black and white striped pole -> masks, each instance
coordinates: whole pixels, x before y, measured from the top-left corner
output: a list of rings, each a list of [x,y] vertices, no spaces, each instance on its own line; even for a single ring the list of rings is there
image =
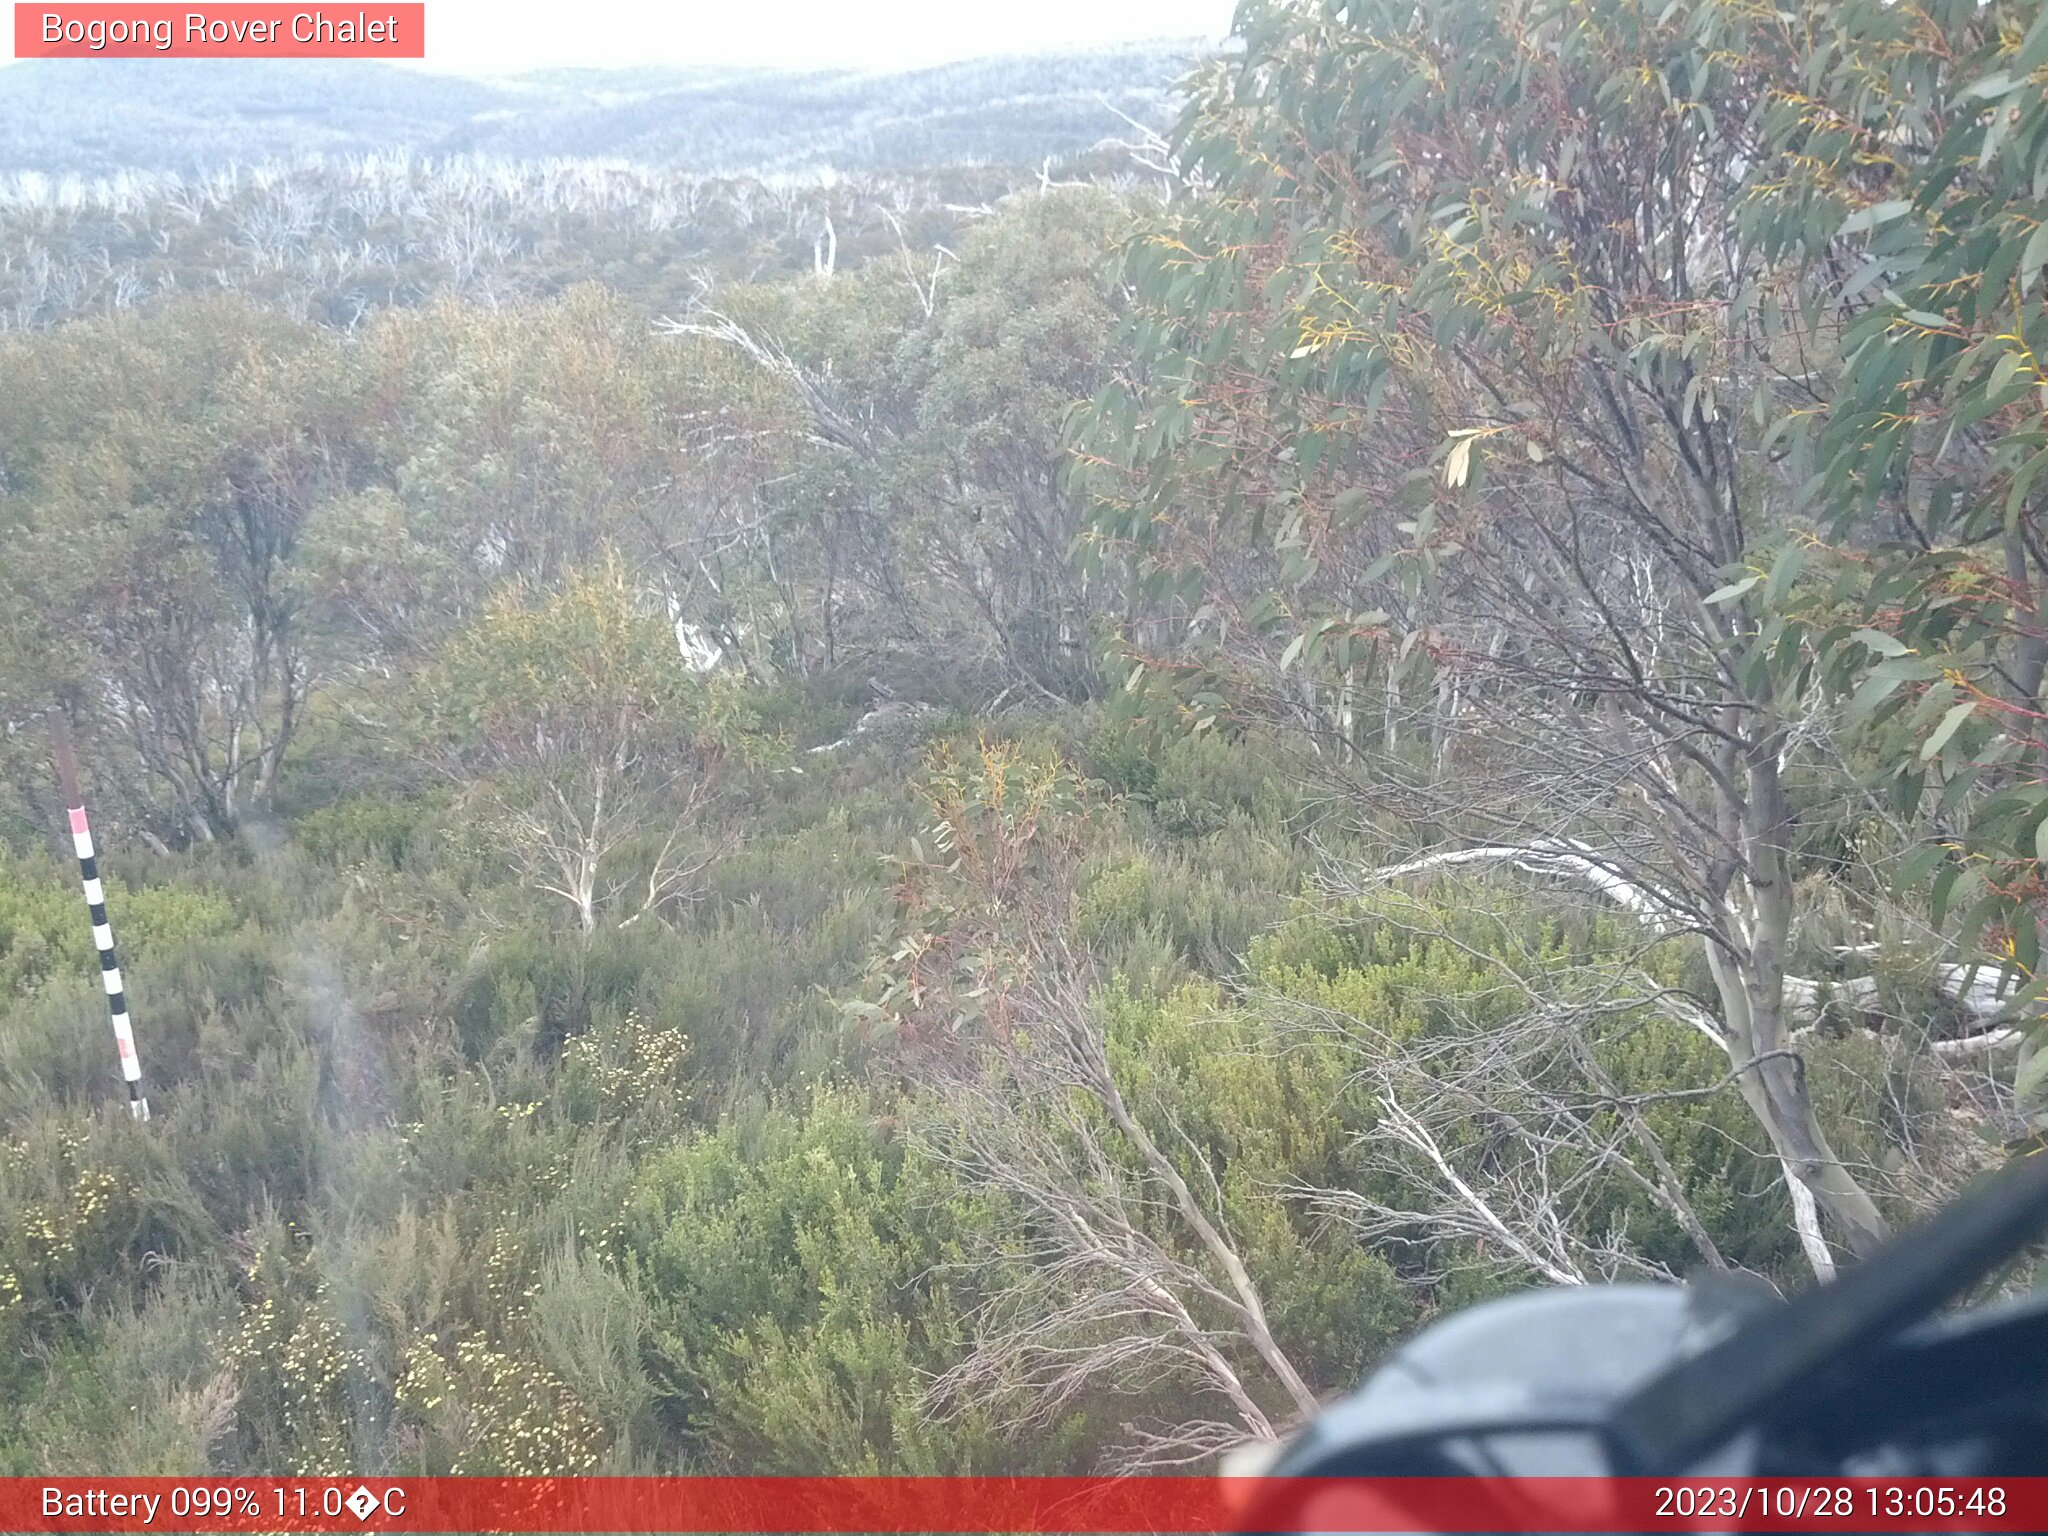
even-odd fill
[[[126,1084],[132,1117],[146,1121],[150,1117],[121,974],[118,966],[76,762],[65,714],[60,706],[51,716],[52,750],[68,810],[71,835],[78,859],[122,1074]]]

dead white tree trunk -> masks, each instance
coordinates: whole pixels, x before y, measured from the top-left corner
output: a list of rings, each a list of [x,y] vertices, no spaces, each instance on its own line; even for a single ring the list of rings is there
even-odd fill
[[[1006,1042],[925,1063],[926,1112],[920,1131],[931,1154],[970,1188],[988,1189],[1037,1217],[1020,1278],[984,1308],[973,1353],[937,1381],[930,1400],[936,1414],[989,1408],[1018,1428],[1050,1422],[1085,1389],[1136,1390],[1173,1379],[1189,1393],[1189,1414],[1173,1426],[1140,1429],[1118,1455],[1128,1469],[1190,1463],[1248,1439],[1268,1440],[1318,1407],[1315,1396],[1271,1330],[1262,1296],[1213,1196],[1197,1191],[1164,1147],[1147,1114],[1128,1104],[1104,1046],[1100,1018],[1081,980],[1071,975],[1039,979],[1017,1003],[1030,1025]],[[1015,1234],[1007,1234],[1005,1252],[1015,1260]]]
[[[1637,1191],[1673,1221],[1708,1268],[1728,1265],[1641,1110],[1659,1099],[1698,1096],[1725,1086],[1625,1095],[1601,1065],[1593,1042],[1603,1034],[1632,1029],[1657,1008],[1657,993],[1625,964],[1576,966],[1571,974],[1520,973],[1504,962],[1471,997],[1435,996],[1446,1022],[1422,1039],[1398,1038],[1371,1021],[1279,992],[1262,993],[1256,1005],[1287,1039],[1340,1041],[1356,1065],[1349,1088],[1378,1107],[1374,1123],[1357,1149],[1376,1177],[1362,1189],[1295,1188],[1292,1196],[1376,1246],[1426,1246],[1439,1262],[1459,1250],[1480,1266],[1516,1265],[1562,1286],[1634,1276],[1667,1281],[1678,1277],[1597,1215],[1620,1189]],[[1495,1010],[1502,992],[1520,995],[1519,1016],[1506,1023],[1470,1012],[1468,1004]]]

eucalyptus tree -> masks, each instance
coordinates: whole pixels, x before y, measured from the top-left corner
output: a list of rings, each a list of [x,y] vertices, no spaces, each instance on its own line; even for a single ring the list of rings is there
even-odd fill
[[[801,443],[802,459],[774,485],[763,529],[783,532],[778,588],[786,587],[793,660],[814,656],[828,668],[846,660],[944,656],[951,686],[967,678],[1071,700],[1096,690],[1098,590],[1069,560],[1085,515],[1084,501],[1064,479],[1060,429],[1065,412],[1106,378],[1122,296],[1100,269],[1133,212],[1132,201],[1098,188],[1065,188],[1016,197],[953,249],[913,260],[906,240],[898,256],[798,288],[736,291],[666,324],[672,334],[725,348],[781,387],[779,400],[756,384],[752,409],[735,412],[761,436]]]
[[[1086,558],[1132,580],[1126,691],[1134,706],[1205,728],[1249,712],[1294,722],[1378,820],[1421,832],[1387,879],[1457,862],[1507,865],[1566,882],[1640,917],[1648,940],[1696,943],[1710,1005],[1644,982],[1673,1021],[1713,1038],[1780,1164],[1813,1268],[1831,1272],[1827,1234],[1862,1254],[1888,1230],[1867,1174],[1838,1157],[1816,1110],[1800,1036],[1817,983],[1790,973],[1826,874],[1803,842],[1803,803],[1849,784],[1812,668],[1773,666],[1787,640],[1763,613],[1800,583],[1810,534],[1798,496],[1813,460],[1781,423],[1811,403],[1831,339],[1807,322],[1832,291],[1826,262],[1776,259],[1744,240],[1745,214],[1776,195],[1771,126],[1803,98],[1830,31],[1868,23],[1875,8],[1842,3],[1771,12],[1714,3],[1326,0],[1241,11],[1242,54],[1210,66],[1174,141],[1185,184],[1165,222],[1129,248],[1134,363],[1076,420],[1076,451],[1097,507]]]
[[[177,303],[144,317],[123,314],[9,342],[0,358],[0,520],[12,526],[0,586],[12,641],[4,686],[14,709],[37,709],[58,693],[110,750],[107,765],[164,837],[208,841],[228,833],[273,797],[311,692],[335,657],[317,569],[317,526],[379,476],[360,429],[361,400],[338,342],[285,319],[227,300]]]
[[[652,607],[613,557],[569,574],[558,592],[508,589],[489,602],[477,621],[451,639],[422,693],[440,764],[483,811],[507,858],[529,888],[568,904],[582,933],[589,936],[607,914],[621,927],[694,899],[712,855],[697,826],[715,795],[726,747],[739,738],[740,703],[730,682],[695,672],[678,649],[673,621]]]
[[[1811,671],[1838,689],[1892,801],[1916,817],[1922,843],[1896,870],[1901,888],[1928,891],[1934,923],[1951,925],[1967,956],[2001,972],[2006,1016],[2038,1034],[2040,911],[2048,835],[2042,720],[2048,712],[2048,532],[2041,495],[2048,451],[2044,278],[2048,249],[2048,16],[2036,5],[1955,0],[1903,8],[1868,2],[1824,7],[1812,20],[1805,91],[1783,94],[1760,119],[1770,190],[1743,209],[1744,228],[1760,256],[1825,272],[1800,336],[1823,342],[1772,432],[1809,474],[1802,487],[1819,533],[1812,580],[1780,591],[1761,634],[1781,675]],[[2033,1037],[2018,1075],[2022,1099],[2038,1112],[2048,1067]]]

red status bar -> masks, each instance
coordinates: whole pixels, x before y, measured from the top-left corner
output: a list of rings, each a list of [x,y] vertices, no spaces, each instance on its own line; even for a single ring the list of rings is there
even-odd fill
[[[2048,1530],[2048,1479],[1389,1479],[1154,1477],[1110,1478],[227,1478],[0,1479],[0,1529],[11,1531],[172,1532],[324,1532],[917,1533],[1223,1533],[1242,1529],[1311,1532],[1884,1532],[2035,1532]]]
[[[425,57],[425,4],[376,2],[365,6],[235,3],[186,6],[166,4],[14,4],[14,50],[16,58],[349,58],[419,59]]]

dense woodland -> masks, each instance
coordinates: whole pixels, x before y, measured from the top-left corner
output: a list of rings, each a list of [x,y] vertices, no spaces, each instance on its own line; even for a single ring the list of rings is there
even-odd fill
[[[1177,128],[1110,156],[782,185],[645,168],[385,159],[73,189],[20,180],[0,222],[0,1472],[1020,1472],[1190,1466],[1287,1430],[1433,1315],[1518,1288],[1741,1270],[1785,1291],[1821,1282],[2033,1140],[2048,1067],[2033,1035],[2048,808],[2043,271],[2048,258],[2048,12],[2018,0],[1832,0],[1775,13],[1708,0],[1320,0],[1246,7],[1234,49],[1190,76]],[[79,740],[154,1118],[128,1118],[48,748],[56,712]]]
[[[0,170],[100,178],[138,172],[204,175],[224,164],[392,154],[508,160],[596,157],[716,175],[868,174],[958,164],[1017,166],[1081,153],[1124,133],[1127,120],[1160,131],[1172,120],[1175,83],[1203,50],[1198,45],[1160,42],[886,71],[846,69],[812,72],[648,66],[602,70],[560,68],[487,78],[459,77],[365,61],[153,59],[26,60],[0,71]]]

